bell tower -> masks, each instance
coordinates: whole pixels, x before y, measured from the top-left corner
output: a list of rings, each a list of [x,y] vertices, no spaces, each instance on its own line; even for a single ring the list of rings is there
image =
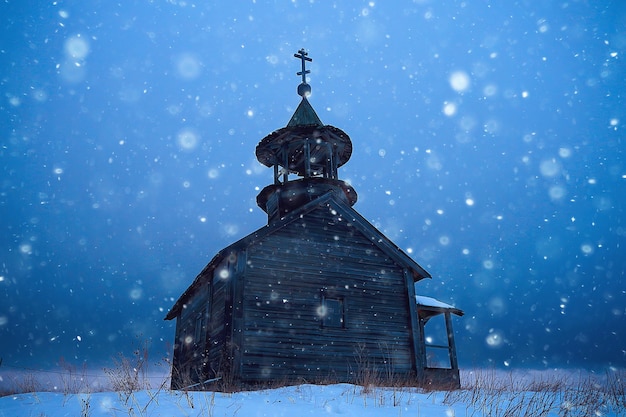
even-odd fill
[[[293,56],[301,60],[301,71],[296,73],[303,78],[297,89],[298,94],[303,98],[286,127],[277,130],[262,139],[256,147],[256,157],[263,165],[273,168],[274,183],[267,186],[257,195],[257,203],[268,215],[268,224],[278,220],[299,207],[327,193],[333,193],[352,207],[357,201],[357,195],[353,188],[338,177],[338,168],[343,165],[351,158],[352,144],[348,135],[340,129],[330,125],[324,125],[307,99],[311,92],[311,87],[306,81],[306,74],[310,73],[305,64],[312,61],[305,49],[301,49]]]

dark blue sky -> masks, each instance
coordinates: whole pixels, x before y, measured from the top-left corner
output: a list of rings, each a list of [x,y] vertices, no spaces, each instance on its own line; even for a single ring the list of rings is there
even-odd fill
[[[625,212],[626,190],[625,141],[626,7],[619,1],[439,1],[357,2],[349,1],[235,2],[151,1],[103,2],[8,0],[0,4],[0,161],[0,356],[6,366],[51,368],[62,358],[96,367],[143,339],[150,339],[154,358],[166,355],[174,339],[174,324],[162,320],[170,306],[217,251],[267,223],[255,200],[257,192],[272,181],[272,172],[255,161],[254,147],[266,134],[285,125],[298,104],[299,63],[292,54],[304,46],[313,59],[309,78],[313,91],[310,101],[323,122],[346,130],[355,145],[351,161],[339,170],[341,179],[349,180],[360,196],[356,208],[435,277],[418,285],[418,292],[456,305],[467,313],[455,322],[461,366],[601,368],[626,365]]]

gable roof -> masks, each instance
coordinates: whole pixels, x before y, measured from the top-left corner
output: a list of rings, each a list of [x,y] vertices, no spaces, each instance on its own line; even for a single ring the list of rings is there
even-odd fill
[[[227,257],[232,253],[243,249],[300,219],[313,211],[329,207],[336,211],[338,215],[352,223],[356,230],[362,233],[373,244],[402,267],[407,268],[415,282],[425,278],[431,278],[430,274],[348,204],[335,196],[333,192],[328,193],[296,209],[283,218],[261,228],[237,241],[218,252],[202,271],[197,276],[193,282],[179,298],[164,319],[170,320],[176,317],[188,299],[207,279],[207,275],[212,271]]]

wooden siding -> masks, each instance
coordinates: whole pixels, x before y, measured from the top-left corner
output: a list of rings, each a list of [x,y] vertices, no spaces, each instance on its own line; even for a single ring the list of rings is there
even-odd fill
[[[206,333],[209,312],[207,308],[208,287],[204,286],[199,289],[189,301],[183,309],[177,319],[175,346],[175,352],[173,360],[173,364],[175,370],[172,375],[172,388],[178,389],[186,386],[193,382],[198,382],[204,377],[207,351],[207,342]]]
[[[321,380],[329,377],[352,382],[365,367],[375,370],[381,374],[410,375],[414,370],[412,326],[409,314],[409,302],[404,269],[399,266],[350,223],[349,219],[341,218],[332,208],[320,208],[251,245],[248,249],[243,291],[243,326],[241,338],[241,376],[243,380],[286,379]],[[322,295],[343,300],[345,313],[345,328],[322,328],[320,319]]]
[[[225,281],[218,278],[214,281],[213,287],[211,309],[211,319],[208,333],[209,343],[208,363],[209,374],[207,375],[209,378],[213,377],[218,373],[221,366],[222,352],[226,337],[225,328],[225,318],[226,296],[227,285]]]

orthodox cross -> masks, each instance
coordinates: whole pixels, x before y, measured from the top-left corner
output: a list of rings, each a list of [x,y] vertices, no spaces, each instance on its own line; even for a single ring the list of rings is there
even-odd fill
[[[294,54],[294,57],[301,59],[302,66],[302,70],[301,72],[297,72],[297,75],[301,75],[302,77],[302,83],[306,85],[306,74],[310,73],[310,70],[306,70],[305,64],[307,62],[305,61],[312,62],[312,59],[308,57],[308,53],[303,48],[299,50],[297,54]]]

